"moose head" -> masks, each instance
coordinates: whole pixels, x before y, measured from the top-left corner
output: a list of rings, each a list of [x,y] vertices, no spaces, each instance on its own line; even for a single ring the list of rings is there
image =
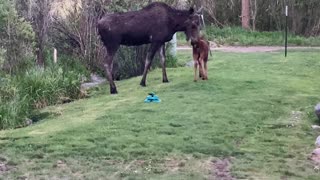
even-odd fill
[[[198,39],[200,35],[201,21],[201,17],[203,8],[202,7],[197,11],[196,12],[192,6],[189,10],[189,17],[185,22],[186,29],[185,30],[186,39],[187,41],[191,40],[191,42],[196,42]]]

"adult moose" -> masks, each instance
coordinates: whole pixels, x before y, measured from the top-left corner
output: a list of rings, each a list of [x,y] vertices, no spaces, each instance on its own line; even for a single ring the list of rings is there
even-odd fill
[[[111,94],[117,94],[117,89],[112,77],[113,59],[115,54],[121,45],[134,46],[145,44],[151,44],[146,57],[145,65],[142,79],[140,85],[142,86],[146,86],[146,79],[148,70],[150,67],[155,54],[158,50],[160,52],[163,78],[163,82],[169,82],[166,74],[165,59],[165,43],[171,40],[174,34],[179,31],[185,32],[187,41],[195,42],[198,39],[200,31],[200,22],[199,13],[192,8],[188,10],[178,10],[171,7],[164,3],[158,2],[154,2],[145,7],[141,10],[123,13],[106,14],[99,20],[97,28],[103,43],[107,50],[107,54],[104,61],[104,65],[107,78],[110,84],[110,90]]]

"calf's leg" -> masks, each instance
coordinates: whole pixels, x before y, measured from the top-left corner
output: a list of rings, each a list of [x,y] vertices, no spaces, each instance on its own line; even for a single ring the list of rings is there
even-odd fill
[[[199,60],[194,60],[194,82],[197,82],[197,78],[198,80],[197,75],[198,61]]]
[[[199,69],[202,79],[206,78],[205,77],[204,68],[204,62],[202,58],[200,56],[199,61]]]
[[[207,65],[207,61],[204,61],[204,71],[205,73],[204,80],[208,80],[208,74]]]

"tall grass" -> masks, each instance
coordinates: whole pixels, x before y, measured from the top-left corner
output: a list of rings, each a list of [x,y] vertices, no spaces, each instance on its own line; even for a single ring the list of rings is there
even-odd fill
[[[279,46],[284,44],[284,33],[280,31],[272,32],[247,31],[240,27],[228,27],[220,28],[213,26],[208,26],[204,32],[205,36],[210,40],[222,45],[254,46],[254,45],[275,46]],[[288,39],[288,44],[291,46],[320,46],[320,37],[306,37],[295,35],[289,32]],[[187,44],[185,40],[185,36],[180,33],[178,37],[180,44]]]
[[[32,115],[33,110],[63,102],[61,100],[67,98],[74,99],[79,99],[81,94],[80,87],[80,82],[81,74],[77,73],[78,72],[67,70],[65,71],[59,66],[46,69],[38,68],[33,68],[19,75],[13,76],[1,76],[0,81],[0,129],[12,128],[25,125],[25,119]]]

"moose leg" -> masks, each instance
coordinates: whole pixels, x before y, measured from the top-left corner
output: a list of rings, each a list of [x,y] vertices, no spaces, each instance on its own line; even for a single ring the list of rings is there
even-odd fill
[[[199,54],[197,58],[197,59],[199,66],[199,78],[202,78],[203,76],[202,71],[202,67],[201,69],[202,65],[201,58],[201,54]]]
[[[161,66],[162,65],[163,81],[164,83],[168,83],[169,82],[167,77],[166,70],[166,59],[165,48],[165,44],[163,44],[160,48]]]
[[[199,60],[194,60],[194,82],[197,82],[197,78],[198,80],[197,75],[198,61]]]
[[[148,71],[150,67],[155,54],[161,45],[162,44],[156,43],[152,43],[150,49],[149,49],[147,54],[146,59],[143,75],[142,79],[140,83],[141,86],[145,87],[146,85],[146,79]]]
[[[205,76],[204,71],[204,62],[202,58],[199,58],[199,68],[200,74],[203,80],[204,80]]]
[[[196,82],[198,78],[197,77],[197,71],[199,63],[199,57],[198,53],[193,52],[193,56],[194,68],[194,82]],[[199,72],[200,74],[200,71]]]
[[[207,65],[207,61],[204,61],[204,65],[205,79],[203,80],[208,80],[208,74]]]
[[[116,49],[112,50],[113,49],[107,49],[107,54],[105,58],[104,65],[106,73],[106,76],[109,82],[110,86],[110,93],[112,94],[116,94],[118,93],[117,90],[116,86],[113,80],[112,74],[113,66],[113,58],[116,51]]]

